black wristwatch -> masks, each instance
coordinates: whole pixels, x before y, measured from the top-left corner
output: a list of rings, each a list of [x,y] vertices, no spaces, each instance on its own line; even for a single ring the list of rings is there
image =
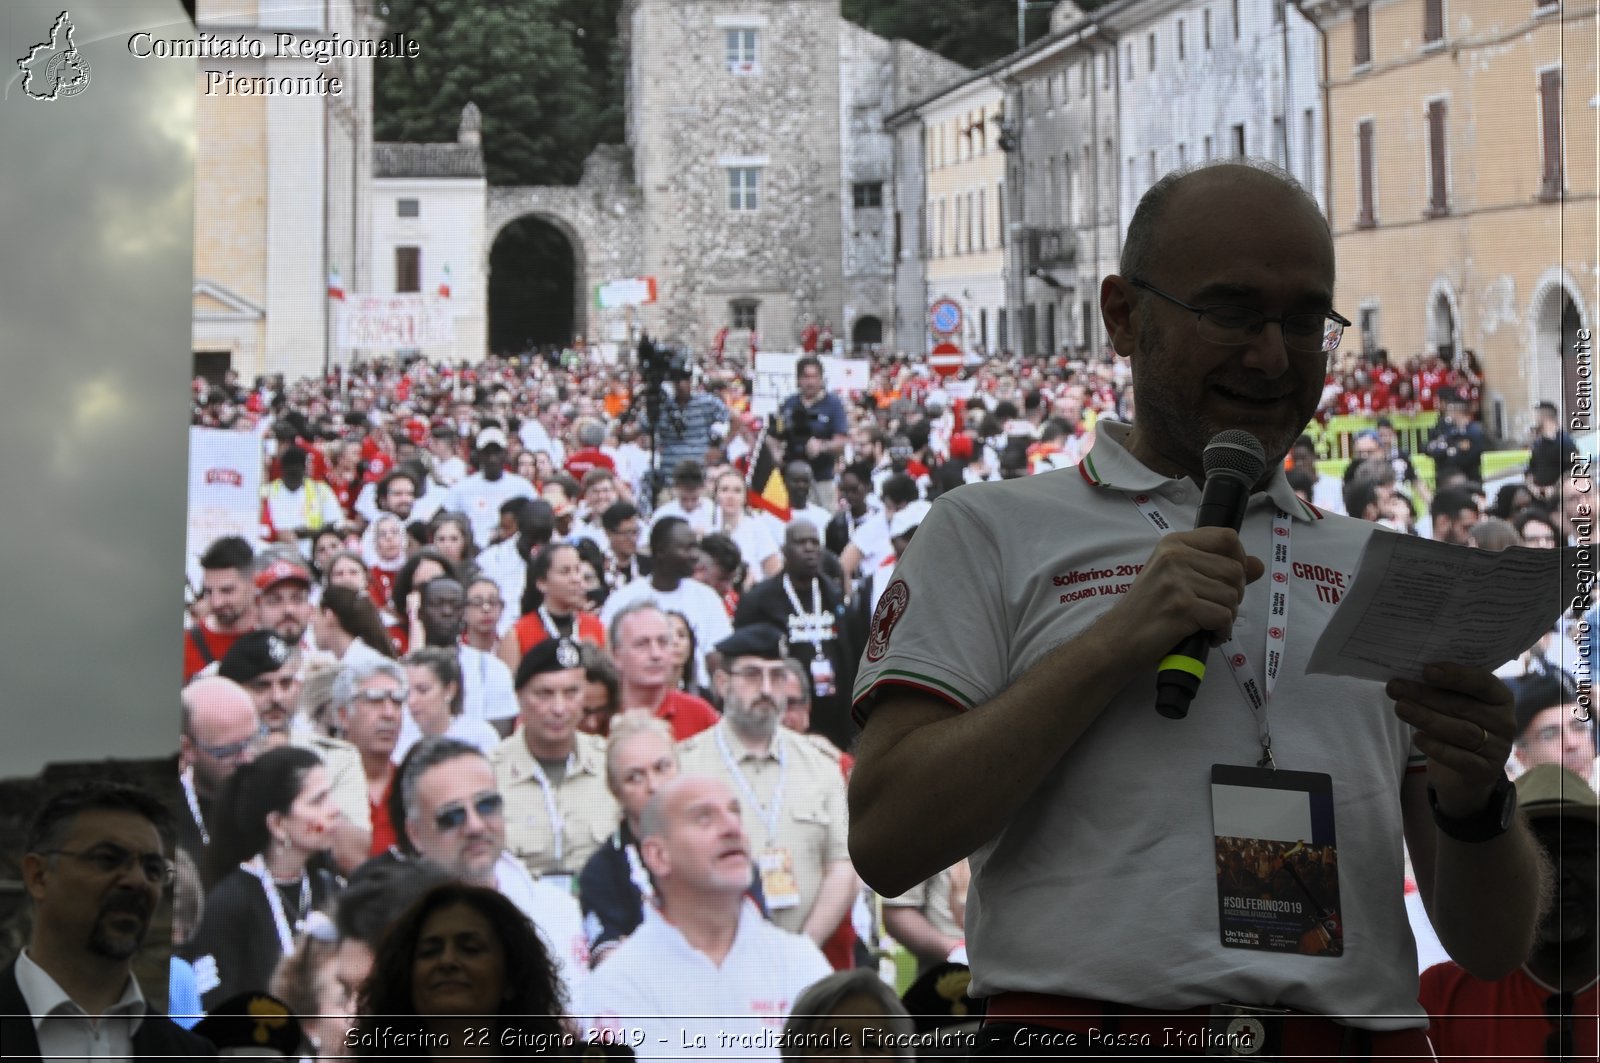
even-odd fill
[[[1451,817],[1439,810],[1435,787],[1430,783],[1428,787],[1429,802],[1436,825],[1443,834],[1457,841],[1468,843],[1484,842],[1499,837],[1509,829],[1513,821],[1517,805],[1515,786],[1509,778],[1501,778],[1492,789],[1487,804],[1479,811],[1467,817]]]

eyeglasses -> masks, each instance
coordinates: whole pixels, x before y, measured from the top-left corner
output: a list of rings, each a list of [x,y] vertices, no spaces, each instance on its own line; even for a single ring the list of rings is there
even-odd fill
[[[119,874],[131,865],[137,865],[150,884],[171,884],[176,876],[176,866],[162,854],[133,852],[113,844],[104,844],[85,851],[62,849],[41,850],[40,855],[63,855],[89,863],[98,871],[104,874]]]
[[[466,602],[467,607],[477,609],[487,609],[491,610],[503,608],[504,602],[498,598],[469,598]]]
[[[735,669],[730,673],[737,679],[752,684],[777,685],[783,682],[790,673],[788,667],[781,665],[768,668],[763,668],[759,666],[748,666]]]
[[[1148,291],[1197,315],[1197,330],[1203,339],[1223,345],[1242,345],[1251,341],[1269,323],[1278,323],[1286,346],[1299,351],[1328,353],[1338,348],[1344,328],[1352,326],[1350,321],[1332,311],[1295,313],[1272,318],[1250,308],[1224,305],[1193,306],[1141,280],[1129,279],[1133,287]]]
[[[204,743],[190,735],[190,741],[198,750],[217,760],[232,760],[260,747],[270,735],[270,729],[263,723],[254,734],[242,740],[230,743],[214,744]]]
[[[468,811],[467,806],[461,803],[454,803],[438,808],[433,819],[436,827],[440,831],[456,830],[466,822]],[[482,820],[501,815],[504,805],[503,796],[496,792],[489,792],[478,795],[472,800],[471,808]]]
[[[408,692],[404,687],[393,690],[383,690],[371,689],[359,691],[354,696],[359,700],[371,703],[379,703],[388,700],[399,706],[403,706],[407,700]]]

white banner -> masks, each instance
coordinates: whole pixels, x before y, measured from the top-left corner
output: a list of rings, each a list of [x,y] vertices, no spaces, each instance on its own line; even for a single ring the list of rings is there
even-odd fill
[[[785,399],[798,391],[795,365],[805,354],[761,351],[757,353],[752,385],[751,412],[763,418],[775,413]],[[851,359],[821,354],[826,389],[845,397],[868,390],[871,379],[871,361],[866,359]]]
[[[451,301],[418,293],[388,295],[351,295],[335,308],[335,343],[339,348],[377,350],[412,349],[454,342],[454,319]]]
[[[190,427],[187,540],[186,553],[191,563],[215,540],[225,535],[240,535],[255,544],[260,534],[261,491],[264,460],[261,439],[253,432]]]

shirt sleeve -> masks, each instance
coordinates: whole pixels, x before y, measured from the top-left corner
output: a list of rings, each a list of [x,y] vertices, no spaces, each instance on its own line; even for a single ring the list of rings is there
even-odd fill
[[[1009,678],[1011,620],[1005,597],[1007,582],[1003,554],[987,515],[979,516],[985,488],[968,485],[936,502],[894,570],[894,577],[874,611],[854,693],[854,714],[863,722],[879,689],[893,685],[907,686],[935,696],[963,709],[974,708],[1003,690]]]

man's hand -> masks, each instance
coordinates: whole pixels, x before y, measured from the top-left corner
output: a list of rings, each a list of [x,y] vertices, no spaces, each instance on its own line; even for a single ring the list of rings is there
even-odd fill
[[[1164,535],[1123,599],[1106,614],[1105,621],[1117,625],[1141,657],[1159,656],[1196,631],[1212,631],[1214,646],[1228,639],[1247,585],[1260,578],[1266,568],[1261,560],[1247,556],[1237,533],[1227,528],[1207,528]]]
[[[1428,758],[1427,771],[1441,811],[1452,817],[1468,816],[1484,808],[1492,788],[1503,777],[1516,731],[1512,696],[1508,688],[1487,669],[1448,664],[1430,664],[1424,668],[1424,682],[1395,679],[1386,684],[1386,693],[1395,700],[1395,712],[1400,719],[1416,728],[1414,743]]]

